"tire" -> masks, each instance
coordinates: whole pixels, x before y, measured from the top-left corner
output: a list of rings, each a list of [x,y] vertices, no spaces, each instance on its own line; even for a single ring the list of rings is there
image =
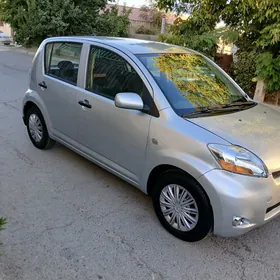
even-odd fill
[[[164,228],[174,236],[182,240],[190,242],[194,242],[202,240],[209,234],[213,227],[213,212],[208,198],[201,186],[192,178],[182,172],[174,171],[170,171],[161,175],[154,188],[152,195],[154,208],[158,218]],[[186,196],[183,200],[187,208],[192,210],[186,210],[175,204],[170,209],[170,204],[165,195],[169,196],[170,192],[167,186],[171,187],[171,193],[173,189],[175,194],[178,190],[178,196],[185,194]],[[174,223],[171,225],[174,211],[176,208]],[[167,214],[171,209],[172,215],[164,215],[163,211]],[[194,203],[189,204],[189,203],[193,197]],[[188,211],[194,211],[194,213],[188,212]],[[164,205],[169,205],[168,208]],[[179,221],[178,223],[178,218],[180,215]],[[187,217],[185,217],[187,211]]]
[[[34,106],[29,109],[27,113],[26,118],[27,131],[30,139],[34,146],[39,149],[50,149],[55,143],[55,141],[50,138],[47,129],[44,119],[42,115],[42,114],[38,108]],[[39,127],[41,137],[36,139],[33,132],[32,131],[32,120],[34,124],[34,120],[40,120],[36,123],[41,124]]]

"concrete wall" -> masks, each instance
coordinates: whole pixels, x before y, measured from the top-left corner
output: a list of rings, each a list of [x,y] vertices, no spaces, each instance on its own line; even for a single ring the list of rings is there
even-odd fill
[[[157,41],[158,37],[158,35],[154,35],[138,34],[130,34],[130,37],[133,38],[152,41]]]

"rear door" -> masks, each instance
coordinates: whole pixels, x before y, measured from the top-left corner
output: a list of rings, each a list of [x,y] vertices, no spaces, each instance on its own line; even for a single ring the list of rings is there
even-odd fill
[[[69,139],[77,141],[77,125],[78,123],[76,113],[79,107],[77,102],[78,80],[80,64],[80,60],[83,44],[74,42],[50,42],[45,47],[45,63],[43,78],[42,80],[38,82],[41,93],[40,95],[42,98],[49,114],[51,121],[53,134],[64,140],[69,141]]]

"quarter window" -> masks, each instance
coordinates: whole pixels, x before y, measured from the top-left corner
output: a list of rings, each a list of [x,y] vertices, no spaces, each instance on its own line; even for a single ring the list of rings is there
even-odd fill
[[[82,48],[82,44],[78,43],[60,42],[62,43],[55,43],[47,44],[45,48],[45,72],[46,74],[77,86],[78,72],[80,63],[80,59]]]

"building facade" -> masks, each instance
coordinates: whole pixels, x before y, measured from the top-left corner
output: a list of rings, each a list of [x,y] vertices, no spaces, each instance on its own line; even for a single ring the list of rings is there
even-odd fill
[[[13,32],[12,29],[9,24],[5,23],[1,21],[0,22],[0,32],[2,32],[8,34],[9,36],[13,36]]]

